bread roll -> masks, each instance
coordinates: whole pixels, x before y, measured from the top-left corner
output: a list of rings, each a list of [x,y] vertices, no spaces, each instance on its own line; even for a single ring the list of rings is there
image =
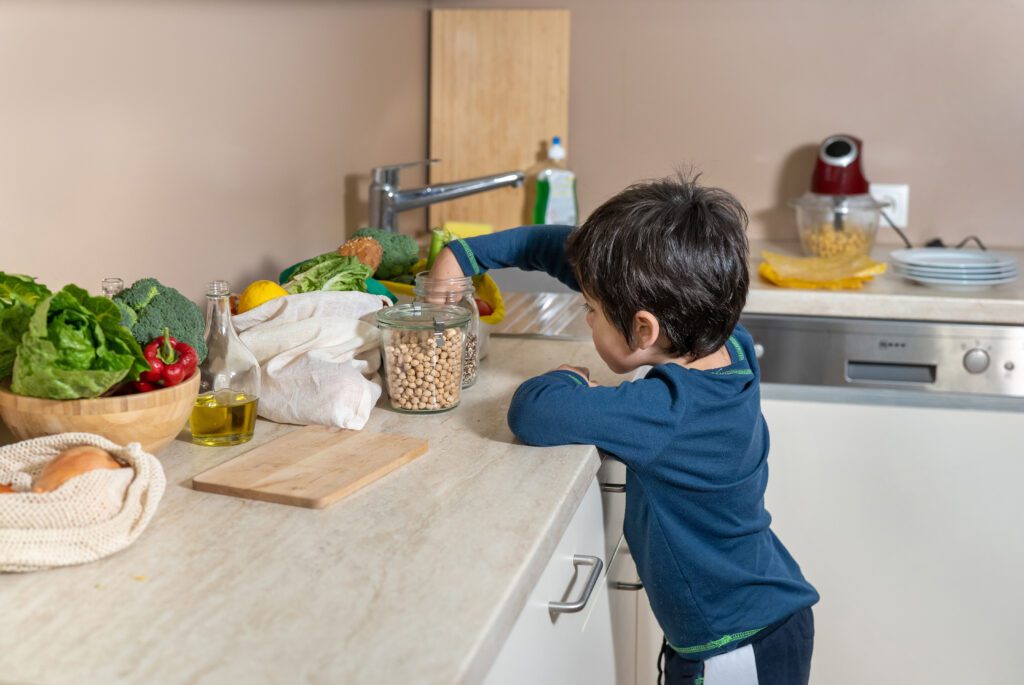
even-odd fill
[[[122,464],[115,460],[107,451],[91,446],[77,446],[65,450],[47,464],[34,480],[32,486],[32,493],[43,493],[53,491],[69,480],[83,473],[100,468],[112,469],[121,468]]]
[[[381,244],[373,238],[366,236],[351,239],[338,248],[339,255],[344,256],[354,256],[362,263],[376,271],[382,261],[383,251]]]

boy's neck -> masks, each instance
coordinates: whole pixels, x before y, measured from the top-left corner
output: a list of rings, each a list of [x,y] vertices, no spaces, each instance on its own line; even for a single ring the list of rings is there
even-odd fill
[[[689,360],[684,357],[674,357],[664,353],[653,355],[651,361],[651,365],[665,364],[670,363],[694,370],[709,370],[716,369],[728,366],[733,362],[726,345],[723,345],[713,352],[703,357],[693,360]]]

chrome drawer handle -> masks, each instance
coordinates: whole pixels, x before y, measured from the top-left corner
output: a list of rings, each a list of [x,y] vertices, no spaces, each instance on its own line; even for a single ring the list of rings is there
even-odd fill
[[[573,602],[549,602],[549,610],[554,613],[574,613],[584,609],[596,585],[603,567],[603,561],[596,556],[582,555],[574,555],[573,560],[574,566],[593,566],[579,599]]]
[[[642,582],[638,582],[634,583],[630,582],[620,582],[616,581],[611,583],[611,587],[616,590],[633,591],[643,590],[644,586]]]
[[[615,493],[626,493],[626,485],[623,483],[600,483],[600,489],[602,492]]]

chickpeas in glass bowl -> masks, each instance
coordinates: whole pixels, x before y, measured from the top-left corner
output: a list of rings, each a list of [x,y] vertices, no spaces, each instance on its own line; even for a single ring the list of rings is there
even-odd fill
[[[802,247],[806,254],[817,257],[829,257],[847,254],[852,255],[868,255],[871,251],[875,241],[882,209],[886,206],[867,194],[845,196],[833,195],[822,195],[808,192],[790,203],[796,210],[798,231]]]

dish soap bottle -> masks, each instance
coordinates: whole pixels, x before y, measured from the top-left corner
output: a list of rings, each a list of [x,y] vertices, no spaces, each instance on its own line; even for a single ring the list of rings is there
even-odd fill
[[[260,369],[257,359],[239,338],[232,325],[230,303],[230,285],[225,281],[214,281],[209,284],[207,295],[207,321],[205,338],[209,353],[200,368],[200,383],[199,392],[189,422],[193,442],[200,445],[219,446],[242,444],[253,437],[260,387]]]
[[[560,137],[554,136],[548,150],[548,159],[541,164],[535,175],[535,194],[532,219],[535,224],[577,225],[578,220],[578,208],[576,194],[576,175],[567,167],[565,149],[561,144]]]

